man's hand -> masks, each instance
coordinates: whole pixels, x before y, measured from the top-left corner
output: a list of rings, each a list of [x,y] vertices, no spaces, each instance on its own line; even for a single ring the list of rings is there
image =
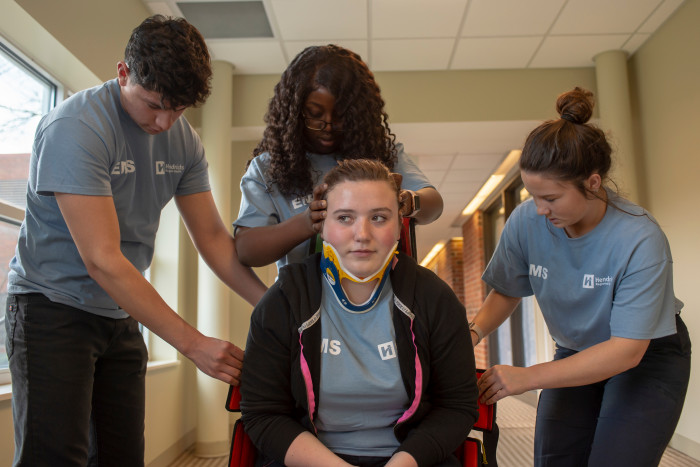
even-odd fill
[[[326,210],[327,204],[323,197],[328,187],[324,182],[313,189],[313,200],[309,204],[307,210],[312,229],[316,233],[322,232],[323,228],[323,222],[327,214]]]
[[[227,341],[201,335],[201,337],[192,345],[191,349],[185,356],[194,362],[197,367],[203,372],[208,375],[229,384],[236,386],[240,384],[241,374],[243,366],[244,351]]]

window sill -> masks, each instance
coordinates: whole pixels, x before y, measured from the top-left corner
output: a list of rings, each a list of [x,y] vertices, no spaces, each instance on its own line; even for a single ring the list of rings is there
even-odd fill
[[[167,360],[149,361],[147,364],[147,372],[157,371],[161,371],[170,368],[177,367],[182,363],[178,360],[174,359],[175,360]]]
[[[147,372],[157,371],[161,371],[170,368],[178,367],[182,363],[178,360],[163,360],[159,361],[147,362]],[[0,384],[0,402],[11,399],[12,395],[12,386],[9,382],[8,384]]]
[[[0,401],[10,400],[12,396],[12,388],[11,384],[7,383],[9,384],[1,384],[0,387]]]

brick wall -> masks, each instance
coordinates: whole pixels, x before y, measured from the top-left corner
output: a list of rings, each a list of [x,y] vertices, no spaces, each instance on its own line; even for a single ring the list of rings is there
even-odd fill
[[[432,270],[449,285],[466,308],[468,321],[471,321],[477,313],[486,296],[486,288],[481,276],[486,266],[486,261],[484,249],[484,235],[483,231],[484,213],[478,210],[462,227],[463,238],[452,238],[426,267]],[[488,339],[486,339],[475,348],[476,367],[481,368],[488,368]]]
[[[470,322],[477,313],[486,296],[486,288],[481,276],[486,266],[486,260],[484,250],[484,236],[483,229],[484,215],[482,211],[477,211],[472,216],[462,227],[463,241],[463,253],[462,258],[463,262],[464,298],[463,303],[467,311],[467,316]],[[489,363],[488,358],[488,339],[484,339],[475,349],[476,368],[487,368]]]
[[[457,296],[460,302],[464,303],[464,292],[463,269],[462,255],[463,251],[461,238],[453,238],[447,242],[445,246],[427,266],[427,268],[432,270],[444,281],[450,286]]]

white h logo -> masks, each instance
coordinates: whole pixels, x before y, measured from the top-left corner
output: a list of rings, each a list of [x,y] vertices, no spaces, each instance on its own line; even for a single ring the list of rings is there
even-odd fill
[[[381,360],[386,360],[391,359],[396,357],[395,347],[393,341],[388,342],[383,344],[378,344],[378,349]]]
[[[582,287],[585,288],[590,288],[590,289],[594,288],[594,275],[592,274],[584,274]]]

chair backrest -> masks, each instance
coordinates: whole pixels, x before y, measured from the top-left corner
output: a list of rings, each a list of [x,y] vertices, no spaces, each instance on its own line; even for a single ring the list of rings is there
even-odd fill
[[[479,417],[473,428],[483,432],[488,432],[493,430],[496,419],[496,404],[488,405],[479,402],[478,405],[479,413]],[[477,378],[478,380],[486,370],[481,369],[477,369]]]
[[[398,249],[401,252],[412,257],[415,261],[417,258],[415,228],[415,218],[404,217],[402,220],[402,225]]]
[[[499,430],[496,421],[496,412],[497,404],[488,405],[478,402],[479,418],[473,428],[483,433],[483,445],[481,446],[485,460],[489,467],[497,467],[497,459],[496,455],[499,436]],[[481,369],[477,369],[477,378],[481,377],[485,370]]]

